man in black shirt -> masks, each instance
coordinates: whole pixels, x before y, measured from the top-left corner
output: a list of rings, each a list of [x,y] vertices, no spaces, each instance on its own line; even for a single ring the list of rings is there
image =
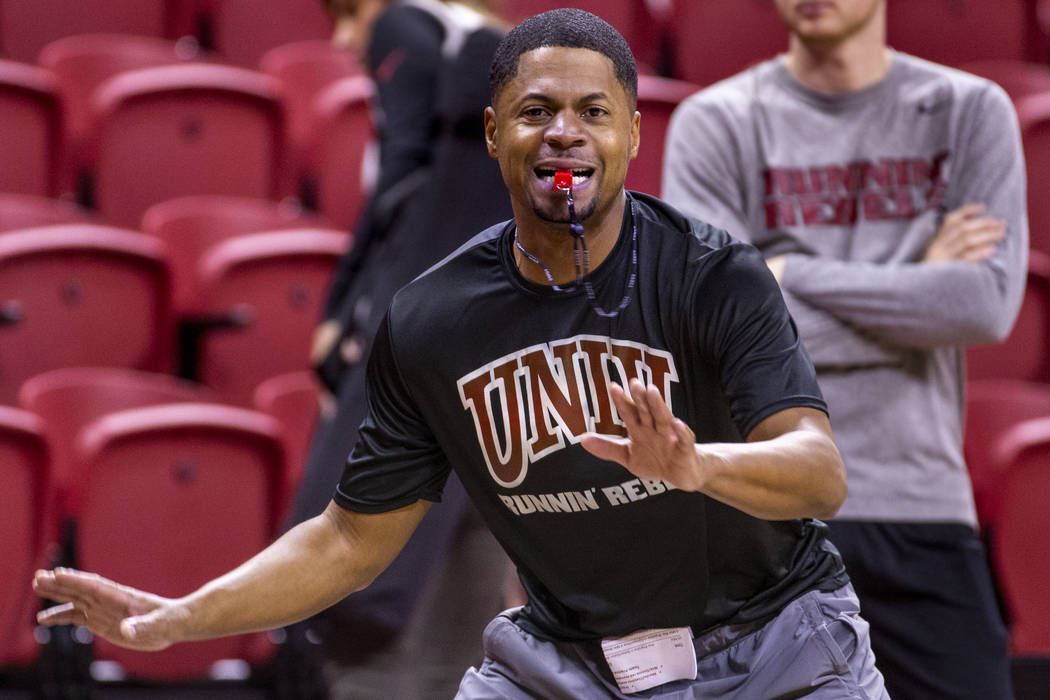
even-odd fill
[[[554,10],[521,23],[501,44],[492,65],[492,106],[486,110],[486,139],[510,192],[515,219],[484,231],[398,293],[376,337],[369,364],[369,412],[332,504],[247,563],[183,599],[162,599],[75,572],[41,572],[34,581],[38,592],[68,604],[40,614],[44,623],[87,623],[107,640],[143,648],[288,624],[367,584],[396,554],[454,469],[491,529],[517,565],[529,604],[496,617],[485,632],[486,663],[467,672],[457,697],[703,697],[886,698],[844,568],[816,518],[833,515],[845,496],[844,473],[812,369],[772,276],[757,251],[702,223],[686,219],[654,198],[623,191],[626,168],[640,146],[634,61],[621,36],[601,20],[578,10]]]

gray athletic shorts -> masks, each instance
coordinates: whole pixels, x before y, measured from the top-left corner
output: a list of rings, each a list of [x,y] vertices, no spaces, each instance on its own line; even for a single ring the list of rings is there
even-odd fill
[[[538,699],[659,698],[663,700],[713,699],[765,700],[779,697],[827,699],[889,700],[870,648],[867,622],[860,617],[858,601],[851,584],[832,592],[812,591],[789,603],[778,616],[761,627],[743,626],[718,628],[694,638],[698,667],[697,679],[673,681],[629,696],[620,692],[596,642],[575,643],[546,641],[528,634],[514,622],[521,608],[505,611],[488,624],[483,637],[485,659],[480,668],[466,671],[455,700]]]

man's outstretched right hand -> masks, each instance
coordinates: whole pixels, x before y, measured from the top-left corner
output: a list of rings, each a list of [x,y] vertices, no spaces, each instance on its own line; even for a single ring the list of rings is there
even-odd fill
[[[37,622],[47,626],[74,624],[88,628],[93,634],[119,646],[144,651],[163,649],[185,638],[182,629],[188,613],[178,601],[158,596],[116,583],[97,575],[70,569],[59,568],[54,570],[40,570],[35,573],[32,586],[38,596],[61,603],[38,613]]]

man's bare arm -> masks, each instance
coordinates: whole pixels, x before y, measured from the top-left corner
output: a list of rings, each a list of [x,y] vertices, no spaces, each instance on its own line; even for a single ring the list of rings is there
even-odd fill
[[[640,478],[668,481],[680,489],[699,491],[758,518],[777,520],[805,517],[828,518],[836,513],[846,496],[845,468],[833,439],[827,416],[816,409],[792,408],[778,412],[762,421],[748,434],[748,443],[717,443],[697,444],[692,429],[672,414],[658,390],[635,379],[630,381],[628,394],[615,384],[610,389],[614,403],[627,428],[627,438],[616,438],[590,433],[583,437],[582,445],[595,456],[618,462]]]
[[[32,583],[37,595],[62,603],[38,614],[38,621],[44,625],[76,624],[86,626],[95,634],[118,645],[143,650],[159,650],[177,642],[212,638],[281,627],[313,615],[353,592],[366,587],[399,553],[430,505],[421,500],[407,507],[381,514],[364,514],[347,511],[333,503],[320,515],[293,528],[260,553],[232,571],[213,580],[187,596],[172,600],[118,584],[94,574],[64,569],[37,572]]]

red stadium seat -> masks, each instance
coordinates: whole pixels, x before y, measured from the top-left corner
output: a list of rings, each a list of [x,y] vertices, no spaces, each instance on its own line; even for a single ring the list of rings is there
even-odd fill
[[[788,31],[776,10],[772,0],[737,0],[731,3],[720,0],[691,0],[687,2],[673,2],[672,17],[673,77],[702,86],[707,86],[785,51],[788,45]]]
[[[1031,248],[1050,254],[1050,198],[1046,197],[1047,188],[1050,183],[1050,121],[1050,91],[1018,98],[1015,103],[1019,119],[1026,164],[1028,190],[1027,199]]]
[[[61,137],[60,109],[52,73],[42,68],[14,61],[0,60],[0,129],[0,191],[45,196],[54,194],[55,184],[54,172],[60,159]]]
[[[967,375],[970,380],[981,379],[1017,379],[1035,382],[1050,383],[1050,354],[1046,350],[1050,345],[1050,255],[1032,249],[1029,254],[1029,266],[1026,291],[1018,317],[1008,338],[1003,343],[967,347]]]
[[[278,426],[272,418],[258,412],[213,404],[182,403],[138,408],[105,415],[83,429],[78,445],[82,470],[74,480],[73,494],[78,562],[83,568],[124,583],[167,596],[184,595],[249,558],[269,543],[275,532],[275,509],[283,458]],[[213,662],[223,659],[265,660],[272,650],[263,634],[176,645],[162,652],[132,652],[95,639],[94,658],[119,663],[128,677],[155,680],[182,680],[207,677]]]
[[[22,384],[18,397],[19,406],[40,417],[51,449],[52,465],[52,481],[57,491],[63,491],[69,486],[72,474],[76,473],[75,444],[82,429],[91,422],[106,414],[137,407],[171,403],[216,401],[215,394],[205,387],[166,374],[111,367],[70,367],[48,371],[30,378]]]
[[[39,196],[8,193],[0,193],[0,232],[10,231],[33,227],[72,223],[100,223],[95,213],[76,205],[70,201]]]
[[[263,380],[276,375],[309,368],[309,346],[313,331],[320,317],[332,270],[349,245],[350,235],[340,231],[316,229],[312,230],[292,230],[239,236],[211,248],[199,264],[202,315],[213,322],[204,331],[198,346],[197,375],[201,382],[213,388],[226,400],[243,405],[251,404],[254,390]]]
[[[34,62],[45,45],[58,38],[83,33],[118,33],[160,37],[166,35],[168,0],[3,0],[0,4],[0,48],[7,57],[26,62]]]
[[[662,165],[666,132],[672,112],[682,100],[701,88],[693,84],[654,76],[640,75],[638,83],[638,109],[641,114],[641,143],[638,155],[630,164],[626,181],[626,188],[659,196],[661,189]]]
[[[998,516],[997,507],[1001,501],[1000,482],[996,473],[997,465],[994,453],[999,439],[1014,426],[1030,419],[1050,416],[1050,385],[1011,379],[986,379],[968,382],[966,398],[966,419],[964,435],[964,453],[973,488],[979,519],[983,526],[994,525]]]
[[[307,214],[295,204],[264,199],[213,195],[199,195],[176,198],[153,205],[144,214],[141,227],[143,232],[161,239],[167,244],[172,270],[174,307],[177,314],[191,313],[196,303],[196,278],[198,261],[208,248],[237,235],[285,229],[328,226],[324,219],[313,214]]]
[[[168,6],[167,19],[168,29],[166,35],[169,38],[181,39],[200,43],[202,49],[210,51],[212,41],[210,11],[213,0],[166,0]]]
[[[107,80],[95,94],[82,167],[93,173],[94,206],[117,225],[137,227],[146,208],[158,202],[189,194],[216,194],[266,198],[276,195],[282,161],[282,115],[273,79],[261,73],[227,66],[189,63],[127,71]]]
[[[117,366],[153,370],[166,369],[170,363],[169,282],[165,248],[159,240],[138,233],[97,225],[65,225],[18,230],[0,235],[0,402],[12,403],[23,381],[46,370],[69,366]]]
[[[887,2],[887,42],[895,49],[943,64],[958,66],[968,62],[989,59],[1004,59],[1046,61],[1048,57],[1046,38],[1042,33],[1036,20],[1034,3],[1029,0],[998,0],[991,2],[972,0],[910,0],[906,2]]]
[[[370,190],[370,179],[366,172],[370,147],[373,142],[374,134],[369,102],[373,93],[373,83],[363,75],[339,80],[331,84],[316,97],[309,115],[309,132],[313,137],[306,149],[306,178],[311,184],[306,199],[314,198],[317,209],[337,227],[350,230],[354,227]]]
[[[214,47],[228,62],[248,68],[257,68],[263,55],[272,48],[295,41],[330,38],[332,31],[332,22],[320,0],[283,0],[279,2],[260,2],[256,0],[207,0],[212,6],[209,16]]]
[[[51,535],[44,527],[47,508],[48,456],[39,420],[31,414],[11,407],[0,406],[0,476],[4,484],[0,492],[0,558],[5,570],[0,579],[0,655],[0,666],[26,666],[36,659],[38,648],[33,635],[35,611],[40,607],[30,585],[33,570],[45,564],[44,552]]]
[[[1014,101],[1026,96],[1041,93],[1050,93],[1050,65],[1022,60],[1008,59],[988,59],[986,60],[968,62],[959,67],[963,70],[987,78],[1000,85]]]
[[[1018,655],[1050,655],[1050,600],[1046,589],[1050,576],[1050,511],[1047,505],[1050,501],[1050,417],[1028,420],[1016,426],[1000,439],[997,446],[999,465],[995,475],[1002,495],[998,518],[992,531],[992,553],[997,575],[1009,614],[1012,653]]]
[[[353,53],[336,47],[329,40],[315,39],[292,42],[275,47],[266,52],[260,60],[260,69],[277,80],[280,98],[286,112],[286,132],[291,170],[297,173],[304,167],[305,152],[311,136],[310,113],[314,98],[327,86],[340,79],[363,75],[363,69]]]
[[[77,151],[90,119],[89,105],[92,95],[99,85],[112,76],[135,69],[174,64],[197,57],[196,43],[192,42],[177,42],[157,37],[122,34],[78,34],[51,41],[41,51],[38,63],[52,72],[62,105],[64,120],[65,152],[70,153]],[[66,163],[66,170],[60,178],[62,191],[74,191],[73,173],[67,172],[71,165]]]
[[[255,408],[274,417],[281,424],[285,447],[284,500],[281,510],[282,516],[286,515],[299,485],[314,432],[320,413],[320,385],[314,373],[308,369],[275,376],[263,381],[254,391],[253,402]]]

